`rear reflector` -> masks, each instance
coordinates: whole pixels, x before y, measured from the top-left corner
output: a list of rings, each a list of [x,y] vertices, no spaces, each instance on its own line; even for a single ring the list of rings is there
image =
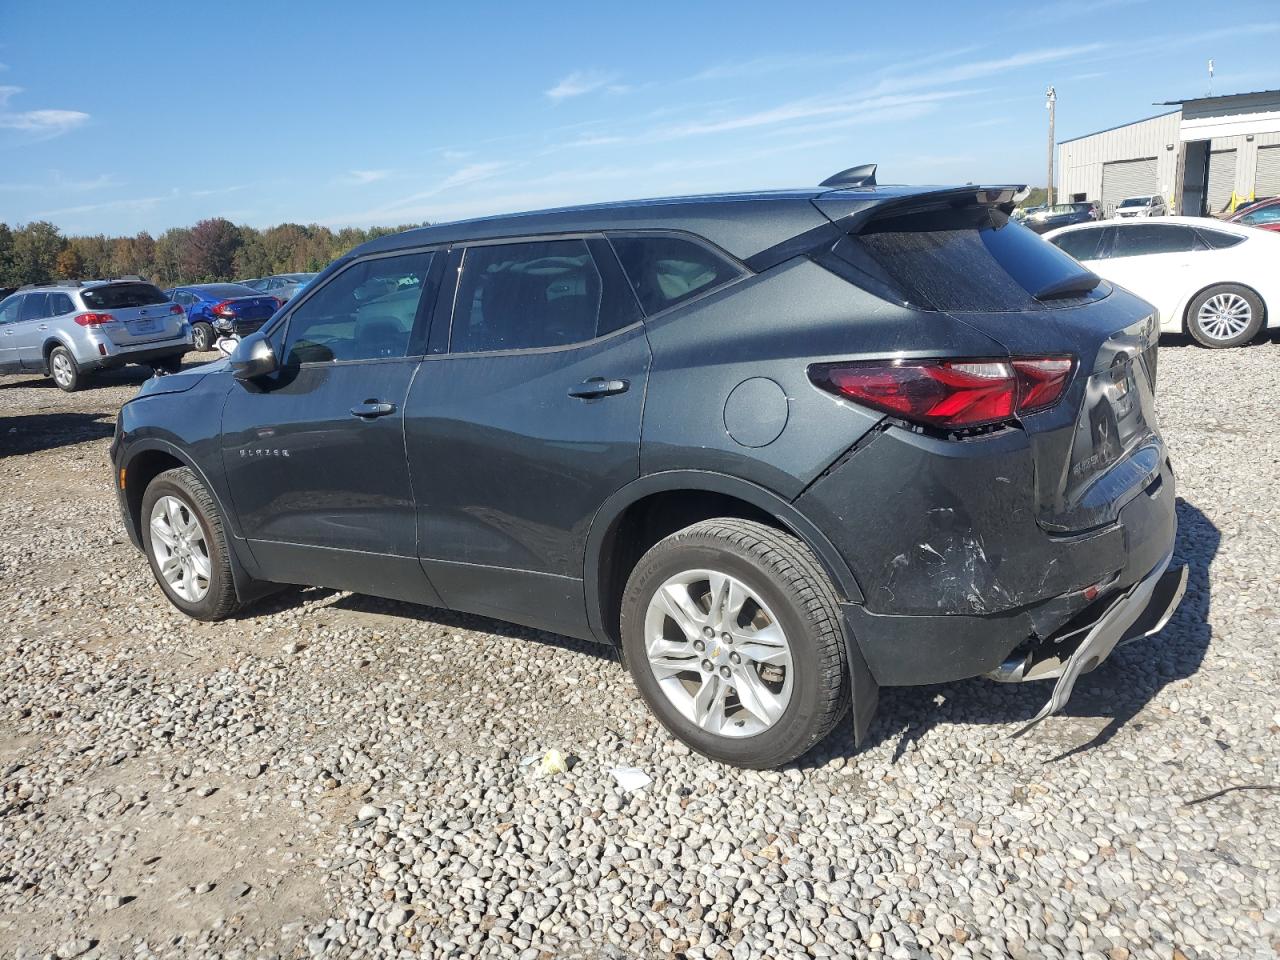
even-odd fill
[[[1052,406],[1061,396],[1069,380],[1074,362],[1070,357],[1033,357],[1008,360],[884,361],[857,362],[815,365],[808,370],[811,380],[821,388],[912,422],[946,428],[965,428],[999,423]]]
[[[89,312],[77,315],[74,319],[77,324],[83,326],[92,326],[115,322],[115,317],[108,313],[101,313]]]

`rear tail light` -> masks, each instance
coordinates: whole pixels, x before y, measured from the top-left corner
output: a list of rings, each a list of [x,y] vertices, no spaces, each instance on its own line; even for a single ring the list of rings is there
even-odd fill
[[[77,324],[85,327],[100,325],[114,322],[116,318],[112,314],[106,313],[87,312],[78,314],[74,319]]]
[[[173,304],[170,308],[170,315],[185,315],[185,310],[181,306],[177,304]]]
[[[212,310],[213,314],[228,317],[234,317],[235,312],[230,301],[222,301],[215,305]]]
[[[886,361],[857,362],[817,365],[810,368],[810,379],[821,388],[909,421],[944,428],[964,428],[995,424],[1048,408],[1060,400],[1074,365],[1071,357],[1037,357],[1006,360]]]
[[[284,299],[277,297],[273,297],[269,299],[275,300],[276,306],[275,310],[278,310],[284,306],[286,302]]]

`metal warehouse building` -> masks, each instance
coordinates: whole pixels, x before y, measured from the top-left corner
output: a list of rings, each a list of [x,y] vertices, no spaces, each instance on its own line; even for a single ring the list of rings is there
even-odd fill
[[[1245,199],[1280,195],[1280,90],[1165,102],[1178,109],[1143,120],[1059,142],[1057,196],[1062,200],[1100,200],[1108,217],[1120,199],[1136,195],[1162,194],[1175,212],[1193,215],[1211,215],[1226,212]]]

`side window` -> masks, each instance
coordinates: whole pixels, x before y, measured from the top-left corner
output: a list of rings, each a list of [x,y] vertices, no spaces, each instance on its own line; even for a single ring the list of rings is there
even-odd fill
[[[683,238],[656,235],[652,236],[614,236],[610,239],[641,304],[647,315],[652,315],[741,276],[742,270],[704,245]]]
[[[14,295],[0,302],[0,324],[5,324],[15,322],[19,319],[21,307],[24,297],[23,295]]]
[[[1187,252],[1204,249],[1193,228],[1173,225],[1151,224],[1138,224],[1117,228],[1117,236],[1111,256],[1115,258],[1168,253]]]
[[[72,312],[74,308],[71,299],[67,294],[59,293],[49,294],[49,316],[58,317]]]
[[[1104,231],[1100,228],[1073,230],[1053,238],[1050,242],[1069,255],[1080,261],[1096,259],[1100,240]]]
[[[1246,238],[1234,234],[1230,234],[1220,231],[1200,228],[1197,231],[1202,242],[1211,249],[1225,249],[1242,242]],[[1280,219],[1280,210],[1277,210],[1277,218]]]
[[[560,346],[594,339],[599,331],[603,291],[602,279],[585,240],[538,241],[469,247],[464,253],[451,332],[451,352],[462,353]]]
[[[43,293],[26,294],[22,307],[19,319],[25,321],[42,319],[49,316],[48,307],[48,293]]]
[[[1272,205],[1245,214],[1239,221],[1248,224],[1255,224],[1280,222],[1280,205]]]
[[[427,279],[433,253],[421,252],[359,261],[337,274],[290,314],[283,351],[286,365],[309,363],[405,357]]]

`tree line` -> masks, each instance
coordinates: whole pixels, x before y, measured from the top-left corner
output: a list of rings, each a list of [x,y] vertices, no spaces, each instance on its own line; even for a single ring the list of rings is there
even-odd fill
[[[287,223],[263,229],[237,225],[223,218],[201,220],[193,226],[173,228],[154,237],[145,230],[133,236],[64,236],[54,224],[39,220],[12,228],[0,221],[0,286],[18,286],[29,283],[136,275],[162,286],[253,278],[281,273],[318,271],[339,256],[369,239],[409,228],[399,227],[345,228],[335,231],[325,226]]]

